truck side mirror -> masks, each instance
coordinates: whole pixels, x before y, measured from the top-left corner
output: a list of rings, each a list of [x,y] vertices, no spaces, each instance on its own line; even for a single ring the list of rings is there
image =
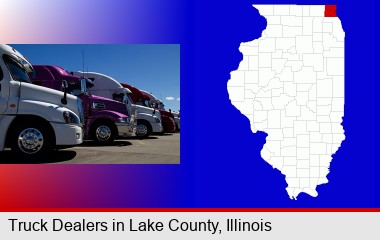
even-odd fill
[[[153,115],[157,112],[155,111],[157,110],[153,109]]]
[[[62,99],[61,98],[61,103],[65,105],[67,104],[67,94],[68,84],[66,80],[63,80],[62,83],[62,88],[64,91],[64,95]]]
[[[88,94],[88,89],[93,87],[94,85],[94,83],[90,80],[86,78],[82,78],[80,79],[81,89],[81,93],[84,94]]]
[[[84,78],[82,78],[81,81],[81,92],[82,94],[85,93],[83,94],[87,93],[87,80]]]

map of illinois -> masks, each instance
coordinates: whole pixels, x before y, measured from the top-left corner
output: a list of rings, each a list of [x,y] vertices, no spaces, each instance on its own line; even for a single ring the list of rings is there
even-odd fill
[[[345,35],[340,21],[336,14],[336,6],[330,5],[253,5],[267,21],[267,26],[259,39],[241,44],[239,50],[243,55],[243,59],[236,71],[231,72],[231,77],[227,84],[230,100],[237,109],[250,120],[252,133],[260,131],[267,133],[266,142],[261,151],[261,157],[274,168],[279,170],[283,174],[288,185],[286,189],[290,198],[295,199],[302,192],[314,197],[318,195],[316,189],[318,185],[328,183],[327,177],[332,158],[339,148],[345,138],[344,131],[342,124],[344,113],[344,42]]]

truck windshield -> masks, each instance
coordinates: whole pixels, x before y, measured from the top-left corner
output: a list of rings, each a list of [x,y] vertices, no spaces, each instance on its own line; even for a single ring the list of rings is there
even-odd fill
[[[74,95],[77,96],[81,95],[82,94],[89,95],[89,91],[88,89],[94,86],[92,81],[88,79],[84,78],[82,78],[77,82],[72,82],[68,83],[68,89],[69,93]]]
[[[125,104],[133,104],[133,102],[131,98],[130,94],[120,93],[114,93],[112,94],[113,100],[121,102]]]
[[[152,108],[152,105],[151,105],[149,100],[145,100],[144,103],[146,107]]]
[[[69,84],[68,91],[69,93],[75,95],[75,96],[79,96],[82,92],[81,91],[81,83],[79,82],[75,83],[69,83],[68,86]]]
[[[112,94],[113,100],[125,103],[126,101],[126,97],[124,93],[114,93]]]
[[[12,76],[15,81],[31,83],[31,82],[27,73],[24,67],[19,63],[11,57],[7,55],[4,55],[3,57],[4,61],[8,68]]]
[[[133,103],[133,102],[130,94],[126,94],[127,99],[126,100],[130,102],[132,105]]]
[[[159,109],[165,110],[164,105],[163,103],[159,103],[158,106]]]
[[[160,110],[165,110],[164,105],[162,102],[153,102],[152,104],[153,108],[162,109]]]
[[[3,72],[0,66],[0,82],[3,78]]]

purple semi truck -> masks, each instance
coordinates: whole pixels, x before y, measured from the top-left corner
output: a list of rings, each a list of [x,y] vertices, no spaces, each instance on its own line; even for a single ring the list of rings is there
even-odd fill
[[[117,136],[129,137],[130,136],[135,136],[137,121],[136,117],[127,109],[126,105],[120,102],[90,94],[87,90],[88,87],[92,87],[93,85],[92,81],[82,77],[73,76],[69,72],[62,68],[57,66],[43,65],[33,65],[34,70],[35,71],[29,74],[31,80],[34,84],[58,90],[61,90],[63,79],[68,83],[68,91],[82,100],[85,121],[84,130],[84,139],[90,139],[96,141],[97,143],[106,145],[112,143]]]

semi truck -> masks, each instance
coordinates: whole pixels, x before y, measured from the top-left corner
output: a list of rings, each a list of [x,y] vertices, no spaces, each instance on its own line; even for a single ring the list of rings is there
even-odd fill
[[[176,124],[174,119],[174,115],[170,112],[165,110],[162,101],[160,101],[152,94],[146,91],[142,90],[139,91],[144,95],[146,100],[150,102],[147,103],[150,104],[151,107],[159,111],[160,111],[162,118],[164,130],[164,132],[170,133],[176,131]]]
[[[54,149],[77,145],[83,143],[83,131],[82,127],[83,113],[81,102],[77,97],[67,93],[67,82],[61,82],[64,92],[54,90],[40,86],[33,85],[27,74],[33,71],[33,67],[26,58],[13,47],[6,45],[0,45],[0,151],[3,151],[6,147],[10,147],[15,154],[20,157],[34,160],[45,155]]]
[[[94,86],[90,90],[91,93],[100,96],[108,98],[115,100],[122,101],[127,105],[131,105],[132,109],[136,110],[137,122],[137,128],[136,133],[137,137],[142,138],[146,138],[152,133],[163,133],[163,128],[161,122],[161,116],[160,112],[148,107],[137,104],[131,98],[134,93],[129,89],[133,89],[133,92],[136,92],[136,89],[132,86],[124,84],[124,86],[117,81],[111,77],[104,74],[93,72],[84,72],[79,71],[71,73],[75,76],[85,76],[94,82]]]
[[[34,71],[29,75],[34,84],[47,87],[58,90],[61,90],[61,83],[64,81],[68,82],[70,92],[79,97],[82,101],[83,105],[85,122],[84,127],[84,139],[93,140],[99,144],[104,145],[111,144],[118,136],[126,137],[135,136],[136,130],[136,122],[132,113],[131,115],[132,110],[128,111],[126,105],[120,102],[99,96],[94,95],[89,93],[88,88],[92,87],[93,85],[92,81],[86,78],[71,75],[67,70],[58,66],[44,65],[33,65]]]

